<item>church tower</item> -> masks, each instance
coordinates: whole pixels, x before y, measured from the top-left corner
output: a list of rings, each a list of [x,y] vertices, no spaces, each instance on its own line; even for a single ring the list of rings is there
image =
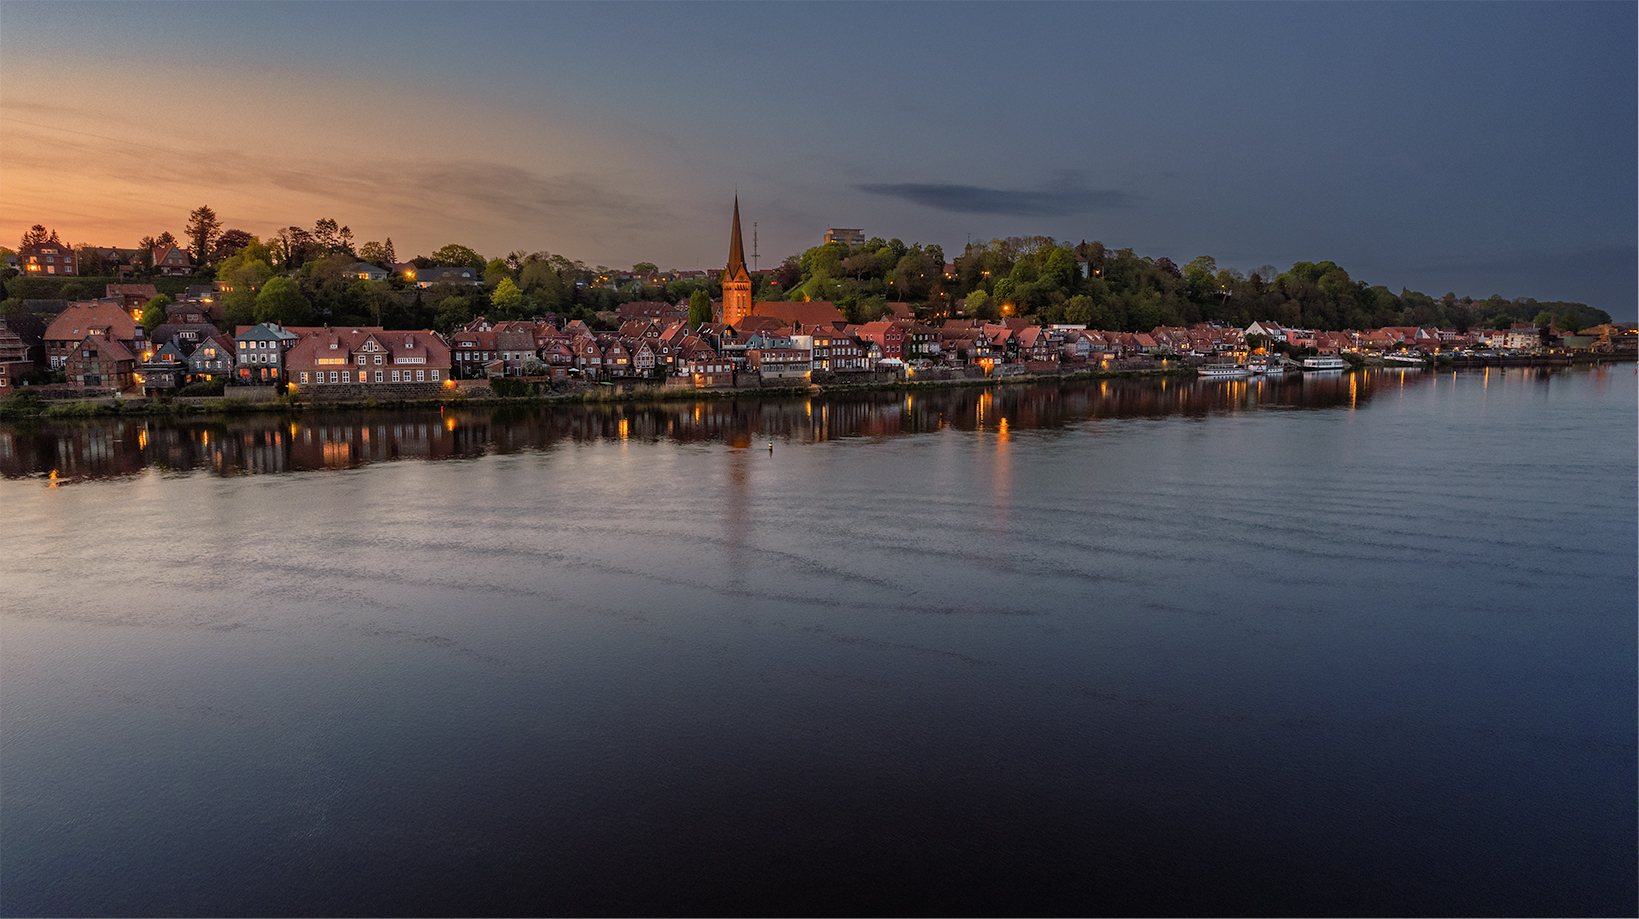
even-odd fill
[[[734,325],[752,313],[752,281],[744,259],[741,225],[736,193],[734,205],[728,263],[722,277],[723,304],[722,323]]]

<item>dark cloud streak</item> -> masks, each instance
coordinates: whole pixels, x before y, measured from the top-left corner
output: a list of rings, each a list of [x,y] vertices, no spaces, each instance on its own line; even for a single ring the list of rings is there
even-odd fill
[[[1070,216],[1100,210],[1125,209],[1133,207],[1138,198],[1125,192],[1087,188],[1079,180],[1069,179],[1039,190],[1014,190],[955,184],[900,183],[854,185],[856,189],[869,194],[897,198],[935,209],[960,213],[1048,217]]]

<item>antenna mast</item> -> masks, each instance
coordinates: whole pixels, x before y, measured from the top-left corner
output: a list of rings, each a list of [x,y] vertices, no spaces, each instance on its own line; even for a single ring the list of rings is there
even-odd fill
[[[753,249],[753,267],[754,273],[757,269],[758,259],[757,247],[758,243],[757,224],[754,220]]]

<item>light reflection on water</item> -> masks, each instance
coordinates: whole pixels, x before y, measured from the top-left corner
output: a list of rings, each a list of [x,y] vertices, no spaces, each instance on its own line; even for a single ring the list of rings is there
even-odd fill
[[[891,913],[1633,913],[1635,892],[1636,399],[1632,367],[1569,373],[1376,374],[1274,384],[1119,381],[1048,387],[885,393],[862,399],[251,418],[171,427],[119,421],[4,429],[0,498],[9,524],[0,633],[0,909],[8,914]],[[75,488],[40,488],[50,468]]]
[[[1325,377],[1295,376],[1280,381],[1112,380],[1093,385],[981,387],[796,400],[721,400],[634,405],[479,408],[439,411],[313,412],[296,416],[252,415],[202,420],[151,420],[138,417],[0,425],[0,476],[56,475],[59,482],[130,475],[150,467],[170,472],[204,469],[221,475],[260,474],[322,469],[344,469],[397,460],[445,460],[552,447],[559,442],[619,441],[728,442],[741,437],[815,443],[846,437],[887,437],[936,430],[947,424],[964,431],[994,429],[1004,415],[1014,429],[1054,430],[1096,419],[1233,413],[1278,407],[1320,409],[1355,405],[1372,392],[1406,384],[1432,384],[1431,374],[1392,372]],[[1530,371],[1515,372],[1515,379],[1526,382]]]

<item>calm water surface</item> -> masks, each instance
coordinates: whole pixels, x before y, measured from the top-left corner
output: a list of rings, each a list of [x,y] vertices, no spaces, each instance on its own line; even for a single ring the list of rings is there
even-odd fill
[[[0,627],[0,910],[9,915],[937,913],[1076,914],[1634,914],[1636,910],[1636,613],[1639,512],[1636,375],[1627,365],[1596,371],[1393,372],[1269,383],[1127,381],[807,401],[253,418],[170,424],[115,420],[0,428],[0,503],[6,523]]]

